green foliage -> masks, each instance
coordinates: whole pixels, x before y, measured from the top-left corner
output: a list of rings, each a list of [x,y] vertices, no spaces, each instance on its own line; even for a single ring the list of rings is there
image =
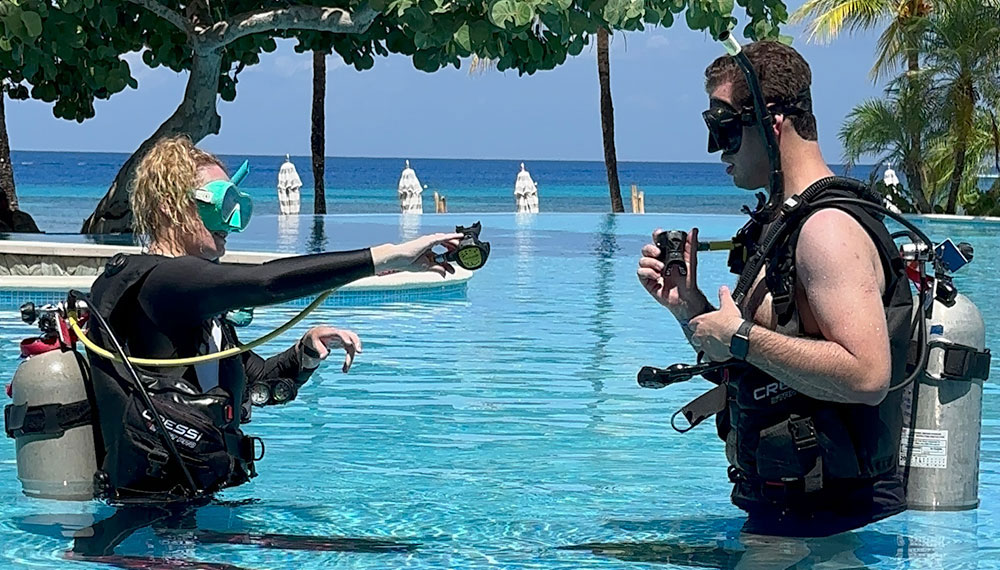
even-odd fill
[[[526,74],[555,67],[581,52],[598,27],[618,31],[639,31],[647,25],[670,26],[682,11],[689,27],[715,35],[736,25],[734,0],[372,0],[368,5],[380,12],[365,33],[347,35],[305,30],[276,31],[245,36],[225,46],[218,84],[219,95],[226,101],[235,99],[239,72],[259,62],[262,54],[276,49],[275,38],[295,38],[297,51],[336,52],[345,63],[363,71],[374,67],[376,57],[393,53],[410,56],[416,68],[430,73],[447,66],[460,67],[463,59],[474,56],[495,61],[499,71],[511,69]],[[190,69],[195,47],[192,37],[164,18],[127,0],[6,0],[0,3],[0,80],[10,85],[11,97],[30,97],[52,103],[55,116],[82,121],[94,115],[93,101],[139,86],[123,56],[140,51],[142,64],[153,68],[163,66],[178,72]],[[175,12],[191,26],[207,27],[250,12],[282,9],[291,4],[257,0],[196,1],[192,0],[154,0],[160,5]],[[778,28],[788,17],[781,0],[737,0],[748,16],[744,35],[754,39],[778,37]],[[340,7],[356,12],[362,5],[351,0],[317,1],[294,2],[298,5]]]

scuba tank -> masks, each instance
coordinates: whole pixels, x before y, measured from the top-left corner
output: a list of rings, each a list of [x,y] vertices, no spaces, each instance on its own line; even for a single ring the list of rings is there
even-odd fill
[[[4,406],[5,434],[15,440],[17,471],[24,495],[37,498],[84,501],[94,498],[94,476],[97,470],[94,428],[91,415],[92,392],[89,383],[89,368],[82,355],[75,350],[75,339],[57,307],[48,305],[37,310],[31,302],[21,306],[22,320],[29,324],[37,322],[42,334],[37,337],[24,339],[20,344],[22,359],[7,390],[14,403]]]
[[[980,311],[967,297],[957,292],[949,275],[939,271],[933,284],[935,293],[929,316],[924,315],[927,334],[922,360],[926,360],[922,372],[903,394],[904,418],[899,464],[906,480],[909,508],[920,510],[963,510],[976,508],[979,504],[978,493],[983,383],[989,377],[990,352],[985,346],[985,325]],[[940,264],[944,270],[954,271],[971,261],[972,249],[964,243],[957,246],[948,240],[934,249],[938,259],[959,260]],[[915,309],[920,310],[920,300],[915,298]],[[926,279],[923,286],[932,286]]]

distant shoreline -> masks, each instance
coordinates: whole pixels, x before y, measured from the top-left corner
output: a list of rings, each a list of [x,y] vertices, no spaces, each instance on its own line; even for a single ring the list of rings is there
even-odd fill
[[[560,163],[603,164],[603,159],[576,159],[520,158],[487,158],[451,157],[386,156],[326,156],[325,159],[371,160],[452,161],[490,162]],[[12,150],[12,160],[14,154],[23,153],[56,154],[91,154],[119,156],[127,158],[132,152],[104,151],[65,150]],[[654,161],[618,160],[618,164],[657,165],[723,165],[718,161]],[[220,157],[265,158],[282,158],[283,154],[218,153]],[[311,155],[298,155],[292,154],[291,159],[311,160]],[[873,164],[855,164],[853,168],[867,168],[877,166]],[[831,163],[830,166],[845,168],[844,163]],[[18,166],[15,161],[14,166]]]

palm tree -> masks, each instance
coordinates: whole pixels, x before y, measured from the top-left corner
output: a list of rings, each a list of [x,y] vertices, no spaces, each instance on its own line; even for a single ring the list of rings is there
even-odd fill
[[[926,81],[898,80],[886,87],[886,98],[867,100],[854,107],[846,119],[838,135],[843,145],[845,162],[851,167],[863,156],[876,155],[878,164],[887,161],[898,164],[910,183],[910,173],[925,170],[920,166],[927,163],[926,149],[928,145],[924,144],[918,149],[914,145],[914,132],[919,140],[926,141],[938,135],[929,107],[926,103],[929,93]],[[907,193],[911,208],[917,212],[928,213],[932,211],[932,203],[927,194],[928,185],[908,183]]]
[[[617,162],[614,138],[614,113],[610,87],[609,54],[609,32],[603,28],[599,28],[597,32],[597,52],[598,72],[600,87],[600,110],[605,162],[608,177],[612,211],[616,213],[624,212],[623,204],[617,168]]]
[[[923,44],[928,72],[933,78],[933,89],[938,93],[940,104],[939,116],[948,123],[953,140],[952,153],[954,167],[951,175],[945,210],[954,214],[968,163],[968,153],[976,127],[977,118],[983,115],[982,96],[994,93],[1000,83],[1000,5],[978,0],[944,0],[942,10],[929,20]],[[972,168],[977,170],[981,163],[981,157]]]
[[[318,50],[313,50],[313,91],[311,121],[311,142],[312,166],[314,181],[314,214],[327,214],[325,194],[325,113],[326,71],[326,53]]]
[[[948,200],[952,192],[952,182],[957,176],[959,181],[959,189],[957,193],[957,203],[965,209],[967,214],[978,215],[998,215],[996,205],[988,205],[995,202],[995,192],[990,196],[986,196],[979,187],[979,175],[986,165],[993,163],[995,147],[990,115],[986,110],[977,109],[966,146],[964,163],[960,166],[955,161],[955,131],[951,129],[944,131],[943,135],[935,139],[929,147],[927,154],[927,166],[929,186],[935,189],[933,198],[938,210],[946,212]],[[956,174],[960,167],[962,172]]]
[[[887,24],[878,41],[877,59],[870,73],[874,81],[893,76],[900,66],[905,63],[907,77],[916,80],[920,70],[920,45],[921,25],[935,8],[932,0],[807,0],[790,18],[790,23],[797,23],[807,19],[811,20],[808,28],[811,40],[823,42],[830,41],[846,30],[852,32],[872,29]],[[910,161],[900,166],[914,195],[925,195],[924,187],[926,175],[922,163]],[[923,154],[923,142],[920,129],[915,127],[907,131],[909,141],[907,146],[915,158]]]

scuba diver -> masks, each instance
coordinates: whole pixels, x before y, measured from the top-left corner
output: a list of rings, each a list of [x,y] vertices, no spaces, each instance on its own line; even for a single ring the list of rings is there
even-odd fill
[[[148,240],[148,254],[114,256],[92,286],[90,300],[90,341],[109,349],[114,346],[131,358],[172,359],[209,354],[239,346],[235,326],[246,317],[241,309],[273,304],[333,289],[360,278],[391,270],[435,271],[443,276],[455,269],[431,249],[439,245],[451,252],[458,246],[461,234],[433,234],[400,244],[384,244],[367,249],[283,258],[258,265],[219,264],[229,231],[242,231],[251,219],[252,202],[237,186],[246,173],[246,165],[230,180],[218,158],[195,147],[188,138],[178,137],[159,141],[141,161],[130,197],[137,233]],[[251,419],[251,405],[281,404],[291,400],[333,348],[345,349],[344,373],[363,346],[355,333],[327,327],[314,327],[289,349],[266,360],[251,351],[222,359],[185,366],[138,366],[87,350],[91,366],[97,450],[97,494],[113,504],[188,501],[209,496],[223,488],[239,485],[256,475],[253,463],[263,455],[263,441],[245,436],[239,426]]]
[[[873,199],[860,182],[834,176],[821,154],[810,92],[811,70],[797,50],[775,41],[759,41],[741,47],[725,33],[729,55],[718,58],[705,71],[710,108],[702,114],[709,130],[709,152],[719,152],[736,186],[750,190],[765,188],[769,195],[758,194],[759,206],[731,243],[730,269],[741,277],[734,292],[720,286],[718,308],[709,302],[698,281],[698,232],[654,232],[654,243],[643,246],[636,274],[644,288],[677,319],[700,361],[721,364],[703,375],[719,386],[689,406],[685,415],[693,425],[716,412],[719,435],[725,441],[734,504],[747,512],[745,533],[787,536],[826,536],[861,527],[904,511],[907,503],[898,463],[903,415],[900,385],[905,377],[913,311],[911,292],[898,249],[880,217],[858,203]],[[844,199],[839,203],[821,203],[834,197]]]

